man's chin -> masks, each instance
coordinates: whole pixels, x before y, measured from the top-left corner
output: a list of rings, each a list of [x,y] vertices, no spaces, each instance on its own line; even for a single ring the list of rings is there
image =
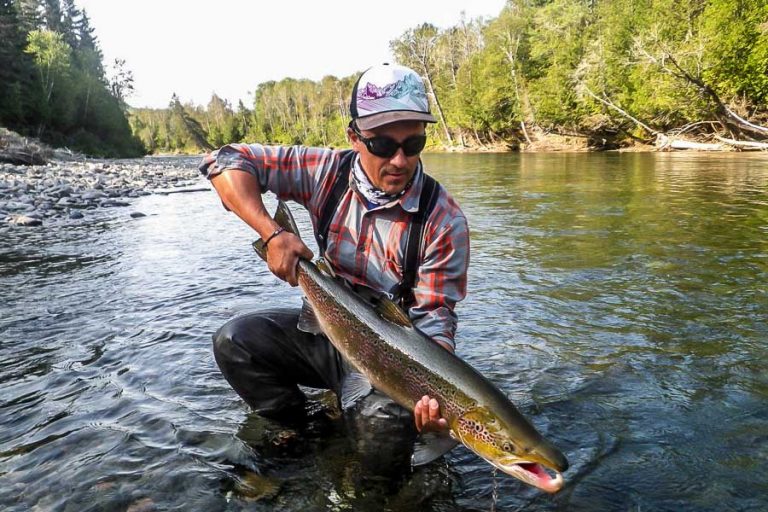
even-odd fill
[[[401,175],[387,175],[383,181],[382,187],[382,191],[389,195],[394,195],[398,194],[403,191],[408,183],[409,179],[406,173]]]

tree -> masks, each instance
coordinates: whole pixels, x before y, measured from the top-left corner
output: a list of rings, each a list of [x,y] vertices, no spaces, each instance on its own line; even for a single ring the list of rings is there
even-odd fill
[[[21,15],[15,3],[9,0],[0,0],[0,123],[7,123],[11,125],[23,123],[25,112],[28,108],[28,101],[23,91],[31,89],[34,69],[30,56],[25,53],[27,35],[24,31]]]
[[[213,147],[206,139],[205,133],[199,122],[192,117],[181,103],[175,92],[169,105],[171,116],[171,125],[174,126],[173,134],[175,138],[175,145],[177,149],[182,149],[188,144],[183,141],[187,138],[191,143],[204,150],[213,150]]]
[[[449,145],[453,145],[453,141],[445,114],[440,103],[440,99],[433,84],[433,77],[435,73],[435,66],[433,49],[438,37],[438,29],[427,22],[414,29],[409,29],[399,38],[391,42],[390,46],[398,61],[419,71],[425,79],[428,94],[432,96],[439,119],[444,129],[444,134]]]
[[[133,94],[134,88],[134,80],[132,71],[126,68],[126,60],[115,58],[112,68],[112,75],[109,81],[110,89],[111,94],[118,102],[124,110],[127,109],[126,98]]]
[[[50,103],[52,94],[57,82],[69,69],[71,61],[71,48],[65,43],[62,34],[44,29],[32,31],[28,37],[28,44],[25,52],[32,55],[39,72],[40,83],[46,103]]]

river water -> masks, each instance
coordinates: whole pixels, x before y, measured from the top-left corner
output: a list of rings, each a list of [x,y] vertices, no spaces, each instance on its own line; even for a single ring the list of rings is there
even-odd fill
[[[768,510],[768,161],[764,156],[676,154],[575,154],[425,155],[426,166],[458,199],[470,221],[472,250],[468,298],[459,307],[458,353],[509,394],[531,421],[566,453],[571,462],[565,489],[555,496],[544,495],[505,475],[494,475],[489,465],[460,446],[441,462],[402,477],[395,486],[360,487],[361,475],[342,422],[329,409],[294,438],[249,412],[219,374],[210,350],[210,334],[230,317],[265,306],[299,304],[299,293],[271,276],[249,247],[254,236],[208,192],[142,197],[127,208],[104,210],[83,222],[5,231],[0,239],[0,509],[7,510],[520,510],[653,510]],[[312,391],[320,412],[328,396]],[[132,220],[131,211],[141,211],[148,216]]]

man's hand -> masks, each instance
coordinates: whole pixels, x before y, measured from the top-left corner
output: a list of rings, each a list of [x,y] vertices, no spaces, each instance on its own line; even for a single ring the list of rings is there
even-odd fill
[[[429,395],[424,395],[421,399],[416,402],[414,409],[414,415],[416,427],[419,432],[440,432],[448,429],[448,424],[446,419],[441,417],[439,405],[437,399],[430,399]]]
[[[299,258],[311,260],[314,257],[312,251],[303,243],[299,237],[289,232],[285,231],[272,238],[267,247],[267,262],[269,270],[277,277],[287,282],[294,287],[298,285],[298,275],[297,271]]]
[[[265,240],[279,227],[266,210],[261,197],[261,188],[256,177],[243,171],[232,169],[224,169],[222,173],[211,178],[211,182],[219,195],[224,205],[236,214],[250,226]],[[313,255],[310,249],[296,236],[287,232],[283,232],[270,239],[267,248],[267,263],[271,272],[281,279],[288,282],[292,286],[298,286],[297,273],[298,258],[301,257],[312,260]]]

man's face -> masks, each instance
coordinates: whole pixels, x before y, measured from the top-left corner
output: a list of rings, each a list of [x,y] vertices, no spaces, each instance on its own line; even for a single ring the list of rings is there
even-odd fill
[[[405,188],[415,173],[420,155],[406,156],[400,147],[391,158],[385,158],[373,155],[352,129],[348,129],[348,135],[353,149],[359,153],[363,169],[373,185],[387,194],[392,195],[399,193]],[[425,134],[425,124],[420,121],[399,121],[368,130],[360,130],[363,137],[368,138],[380,136],[388,137],[399,143],[401,143],[412,136]]]

